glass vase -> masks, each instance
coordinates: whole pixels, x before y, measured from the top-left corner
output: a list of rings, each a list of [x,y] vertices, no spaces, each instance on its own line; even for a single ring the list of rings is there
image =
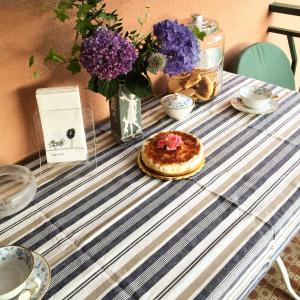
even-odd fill
[[[117,94],[109,100],[110,115],[111,129],[113,135],[118,142],[127,142],[132,140],[137,139],[142,137],[141,112],[141,99],[127,89],[125,85],[120,85],[119,89]]]

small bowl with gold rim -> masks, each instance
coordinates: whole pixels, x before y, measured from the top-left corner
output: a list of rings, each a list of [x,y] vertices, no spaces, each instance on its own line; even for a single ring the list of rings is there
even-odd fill
[[[176,119],[177,120],[183,120],[187,118],[191,112],[194,106],[194,100],[190,97],[177,93],[173,94],[170,94],[166,96],[164,96],[161,100],[161,104],[165,113],[172,118]]]

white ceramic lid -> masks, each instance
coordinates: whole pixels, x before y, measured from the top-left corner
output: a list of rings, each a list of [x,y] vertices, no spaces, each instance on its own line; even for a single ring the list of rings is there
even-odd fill
[[[167,107],[169,108],[178,109],[183,109],[192,106],[194,103],[194,101],[189,97],[185,95],[177,93],[173,94],[172,94],[165,96],[161,99],[161,103]]]

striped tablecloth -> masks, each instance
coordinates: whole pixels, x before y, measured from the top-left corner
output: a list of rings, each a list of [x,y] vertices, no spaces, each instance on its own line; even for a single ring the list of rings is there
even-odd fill
[[[198,174],[189,179],[178,181],[162,181],[145,176],[137,167],[136,160],[142,141],[126,145],[118,145],[114,143],[109,130],[109,123],[100,124],[97,129],[97,169],[86,166],[71,168],[62,167],[50,168],[45,164],[40,171],[37,159],[27,163],[34,171],[39,186],[36,196],[30,206],[16,215],[0,221],[0,245],[14,244],[22,245],[43,255],[52,267],[52,282],[45,298],[58,299],[191,299],[241,299],[246,297],[300,227],[299,209],[300,149],[300,94],[295,92],[229,73],[224,72],[224,82],[222,94],[212,102],[202,105],[197,105],[188,119],[184,121],[175,121],[164,115],[157,99],[146,102],[143,107],[143,118],[144,139],[159,130],[174,129],[190,132],[202,138],[206,156],[206,167]],[[271,114],[259,116],[239,112],[230,106],[230,98],[236,96],[239,87],[252,84],[265,86],[280,96],[280,109]]]

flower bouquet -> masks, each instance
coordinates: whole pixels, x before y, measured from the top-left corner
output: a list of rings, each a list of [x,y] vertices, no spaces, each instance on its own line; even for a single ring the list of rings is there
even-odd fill
[[[60,64],[64,63],[73,74],[80,72],[82,66],[91,76],[88,85],[88,89],[101,94],[110,100],[110,109],[112,129],[122,141],[135,136],[141,134],[140,105],[140,98],[152,95],[152,86],[148,72],[155,73],[162,71],[170,75],[174,75],[191,72],[199,60],[199,48],[197,38],[189,28],[173,20],[165,20],[154,25],[153,33],[142,34],[142,27],[148,17],[148,9],[143,19],[139,18],[140,29],[130,31],[123,31],[122,19],[118,15],[116,10],[107,12],[104,0],[62,0],[57,3],[54,10],[56,17],[63,22],[70,18],[68,13],[72,10],[76,10],[75,29],[75,40],[69,57],[59,54],[52,48],[45,58],[45,63],[51,62]],[[30,56],[29,61],[29,67],[33,65],[35,56]],[[39,76],[38,72],[34,72],[33,76]]]

